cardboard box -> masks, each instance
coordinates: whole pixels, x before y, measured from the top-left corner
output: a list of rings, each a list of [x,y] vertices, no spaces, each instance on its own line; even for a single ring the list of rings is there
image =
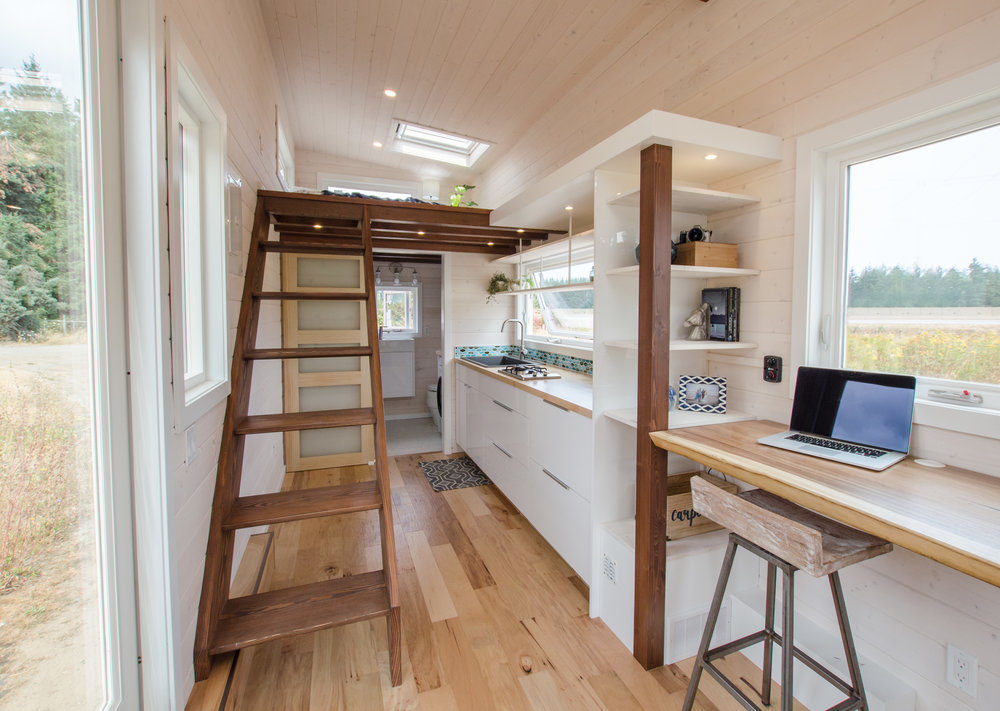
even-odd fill
[[[736,493],[738,489],[736,485],[704,472],[697,471],[671,475],[667,479],[667,539],[672,540],[717,530],[721,527],[713,521],[693,510],[690,480],[692,476],[699,476],[731,493]]]
[[[729,244],[709,242],[688,242],[677,245],[677,256],[675,264],[680,265],[731,268],[736,268],[738,264],[738,246],[734,244]]]

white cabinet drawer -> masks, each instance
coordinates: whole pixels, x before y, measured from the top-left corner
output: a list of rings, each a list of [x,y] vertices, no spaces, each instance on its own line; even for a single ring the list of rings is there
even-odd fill
[[[589,502],[591,496],[591,484],[593,464],[593,439],[592,422],[589,418],[538,398],[531,398],[528,404],[528,417],[532,424],[529,430],[529,455],[532,460],[569,486]]]
[[[534,397],[525,393],[511,384],[505,383],[487,375],[477,374],[479,378],[477,387],[485,396],[502,404],[517,412],[525,414],[524,399],[535,399]]]
[[[504,402],[481,393],[481,400],[485,425],[485,436],[505,451],[514,459],[521,463],[526,463],[528,458],[528,424],[526,418]]]
[[[538,531],[579,576],[590,585],[590,557],[591,547],[590,504],[577,493],[543,472],[541,467],[533,462],[528,467],[527,474],[531,495],[522,503],[512,500]]]

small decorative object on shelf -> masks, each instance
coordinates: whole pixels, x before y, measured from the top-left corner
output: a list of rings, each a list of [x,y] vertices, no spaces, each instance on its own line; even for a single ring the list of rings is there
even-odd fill
[[[691,328],[686,340],[697,341],[709,340],[709,319],[711,311],[711,306],[707,303],[703,303],[695,308],[684,322],[683,326]]]
[[[677,391],[672,385],[668,387],[668,410],[674,410],[677,404]]]
[[[678,410],[723,414],[726,412],[726,399],[727,383],[726,378],[716,377],[681,375],[679,385],[679,399]]]
[[[740,291],[739,287],[728,287],[724,288],[707,288],[702,290],[702,302],[711,305],[711,312],[709,318],[709,339],[722,341],[733,342],[739,341],[739,325]]]
[[[450,195],[450,205],[456,207],[460,206],[475,207],[479,205],[474,201],[463,202],[462,199],[467,191],[475,188],[477,186],[471,185],[454,185],[454,193]]]
[[[494,301],[497,294],[504,292],[511,291],[515,280],[511,279],[507,274],[498,271],[493,274],[487,287],[487,303]]]

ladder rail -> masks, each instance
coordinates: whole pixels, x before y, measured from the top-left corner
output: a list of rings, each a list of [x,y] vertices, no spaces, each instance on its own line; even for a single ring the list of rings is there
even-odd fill
[[[232,426],[237,412],[246,412],[249,402],[253,362],[243,358],[244,353],[255,344],[260,301],[252,298],[253,291],[259,291],[263,285],[265,262],[258,246],[267,238],[270,227],[270,217],[262,202],[258,201],[254,217],[240,312],[230,378],[230,394],[227,400],[208,540],[206,551],[205,575],[207,579],[203,581],[196,628],[194,658],[197,678],[205,678],[210,668],[209,646],[223,607],[229,598],[232,561],[232,556],[225,553],[234,545],[234,532],[222,530],[222,522],[228,515],[231,503],[239,493],[245,438],[234,433]]]

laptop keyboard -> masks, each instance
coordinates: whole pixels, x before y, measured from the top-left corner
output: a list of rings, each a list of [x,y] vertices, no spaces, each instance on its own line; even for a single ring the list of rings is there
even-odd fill
[[[858,455],[875,458],[884,455],[885,451],[868,447],[831,440],[821,438],[802,434],[794,434],[787,437],[788,439],[814,445]]]

